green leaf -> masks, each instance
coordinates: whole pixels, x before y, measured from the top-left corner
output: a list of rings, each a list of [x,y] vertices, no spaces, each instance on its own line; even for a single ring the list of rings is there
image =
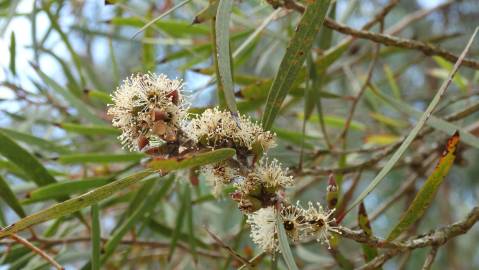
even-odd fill
[[[279,213],[277,213],[276,216],[276,223],[278,234],[279,245],[281,253],[286,264],[289,270],[298,270],[298,268],[296,264],[289,244],[287,235],[286,234],[281,217]]]
[[[108,179],[83,179],[85,180],[64,181],[47,185],[34,190],[28,193],[28,199],[22,201],[22,204],[28,204],[36,202],[43,201],[51,199],[56,199],[75,194],[86,192],[92,189],[108,184],[112,180]]]
[[[5,201],[5,203],[11,207],[19,217],[23,217],[27,216],[23,208],[17,199],[17,198],[14,193],[11,189],[9,185],[4,178],[0,175],[0,198]]]
[[[399,119],[395,119],[387,116],[381,113],[375,112],[370,112],[369,114],[371,117],[372,118],[381,123],[388,126],[398,128],[404,128],[408,126],[408,124],[407,123],[402,121]]]
[[[68,215],[91,205],[97,203],[119,191],[124,189],[129,186],[140,181],[144,178],[154,173],[154,172],[150,170],[139,172],[130,176],[103,186],[77,197],[54,205],[48,208],[28,216],[0,230],[0,239],[28,228],[33,225]]]
[[[104,253],[101,259],[102,266],[107,260],[114,252],[124,236],[130,229],[134,227],[137,222],[142,218],[148,215],[154,208],[158,202],[160,202],[162,197],[165,196],[174,182],[175,176],[170,176],[167,178],[163,178],[164,182],[161,188],[146,197],[142,203],[128,218],[113,234],[108,242],[104,246]],[[150,192],[155,189],[153,188],[161,179],[155,178],[150,180],[145,184],[150,186]]]
[[[272,130],[280,139],[293,143],[297,145],[302,145],[303,143],[302,134],[298,132],[292,131],[287,129],[273,128]],[[304,147],[310,149],[314,149],[314,144],[307,142],[310,141],[316,141],[320,139],[319,137],[305,135]]]
[[[156,158],[149,162],[148,167],[155,170],[160,170],[164,172],[181,169],[205,165],[218,162],[229,158],[235,155],[235,150],[230,148],[225,148],[221,149],[215,150],[207,152],[196,153],[180,158],[174,158],[168,159]]]
[[[0,131],[12,138],[16,139],[15,140],[23,142],[27,144],[36,146],[46,151],[59,153],[62,154],[67,154],[72,152],[66,147],[58,145],[50,141],[31,135],[27,133],[21,132],[15,130],[4,128],[0,128]]]
[[[86,125],[71,123],[58,123],[57,126],[69,132],[71,132],[84,135],[108,135],[117,136],[121,134],[121,132],[119,129],[111,127],[104,125]]]
[[[12,31],[10,37],[10,59],[9,68],[13,75],[16,75],[16,44],[15,33],[16,32]]]
[[[87,96],[91,98],[99,101],[105,104],[109,104],[113,103],[111,96],[104,92],[96,90],[85,90],[84,92]]]
[[[76,154],[62,155],[58,157],[57,161],[62,164],[68,164],[89,163],[107,163],[130,162],[137,162],[146,157],[145,154],[141,153],[114,154],[103,153],[86,153],[82,154]]]
[[[50,5],[48,4],[44,4],[43,10],[44,10],[48,17],[50,21],[51,27],[56,30],[71,56],[73,61],[81,80],[83,85],[84,85],[85,81],[83,75],[81,67],[82,63],[81,59],[75,51],[66,34],[62,30],[59,24],[58,25],[59,20],[51,13],[49,9]]]
[[[194,261],[197,262],[198,258],[196,250],[196,246],[195,233],[194,235],[195,230],[193,216],[193,206],[191,198],[190,190],[190,186],[186,184],[186,188],[185,201],[186,205],[187,217],[188,238],[188,242],[189,242],[192,255]]]
[[[231,12],[232,12],[233,0],[219,0],[216,18],[216,23],[215,27],[216,31],[216,43],[218,56],[218,74],[223,86],[224,95],[226,103],[229,109],[233,114],[237,114],[238,110],[237,109],[234,92],[234,87],[232,73],[232,69],[230,49],[230,35],[229,28]]]
[[[346,119],[342,117],[334,115],[324,115],[324,120],[326,125],[331,127],[340,128],[344,127],[344,125],[346,121]],[[350,128],[353,130],[360,131],[365,131],[367,127],[366,125],[360,122],[352,120],[350,124]],[[319,116],[315,115],[314,115],[310,117],[310,121],[313,122],[319,122]],[[304,117],[303,115],[299,115],[300,119]]]
[[[144,42],[142,46],[142,59],[143,67],[145,71],[153,71],[155,67],[156,56],[155,53],[155,46],[156,45],[149,43]],[[147,39],[154,38],[155,34],[154,29],[152,28],[146,28],[143,38],[144,40]],[[147,13],[147,16],[148,20],[151,16],[153,11],[151,8]]]
[[[201,25],[193,25],[189,22],[185,21],[170,19],[164,19],[155,22],[154,25],[155,27],[160,29],[169,35],[174,37],[178,37],[196,35],[206,35],[210,33],[208,27]],[[145,23],[143,18],[137,17],[116,17],[111,19],[110,23],[114,25],[121,26],[144,27]]]
[[[279,111],[284,99],[291,88],[299,72],[306,57],[309,53],[312,47],[313,42],[316,35],[319,31],[326,15],[329,6],[330,0],[318,0],[307,2],[306,10],[297,27],[294,35],[290,42],[271,87],[269,91],[262,123],[264,129],[270,129]]]
[[[214,1],[209,1],[209,2],[208,6],[201,10],[195,17],[193,21],[193,24],[196,24],[205,22],[215,17],[216,15],[219,2],[218,0],[212,0]]]
[[[170,249],[169,250],[168,257],[168,261],[170,261],[174,252],[176,248],[177,242],[181,233],[183,225],[183,222],[185,218],[187,209],[190,206],[186,204],[191,200],[186,197],[191,195],[190,194],[188,184],[185,184],[181,196],[181,204],[179,209],[177,215],[175,223],[175,228],[171,237]]]
[[[454,84],[460,89],[463,94],[467,94],[468,90],[468,84],[467,80],[458,73],[453,79]],[[443,79],[447,78],[447,74],[447,73],[452,71],[453,65],[449,62],[445,60],[445,59],[438,56],[433,56],[433,60],[443,69],[445,70],[445,75],[446,77]]]
[[[363,202],[359,205],[358,216],[358,224],[359,226],[365,233],[369,237],[373,235],[372,230],[367,212]],[[363,254],[366,262],[368,262],[375,258],[378,254],[377,248],[368,246],[369,245],[363,244],[362,243]],[[378,268],[376,269],[380,269],[382,268]]]
[[[91,216],[92,222],[91,239],[92,250],[91,257],[92,265],[91,269],[94,270],[99,270],[100,268],[100,263],[101,241],[101,230],[100,223],[99,208],[97,204],[93,204],[91,207]]]
[[[457,147],[460,137],[457,131],[452,137],[450,137],[447,143],[446,148],[438,162],[434,170],[427,179],[424,184],[418,192],[409,207],[403,215],[397,225],[392,230],[387,238],[388,241],[392,241],[422,217],[434,199],[437,192],[446,175],[447,175],[455,160]]]
[[[447,79],[443,83],[431,101],[423,115],[420,118],[413,129],[409,133],[402,143],[376,176],[366,188],[351,205],[346,212],[348,212],[360,203],[384,178],[393,167],[403,154],[430,117],[433,111],[434,110],[450,84],[453,78],[469,49],[479,29],[479,26],[474,32],[465,48],[456,62]]]
[[[190,2],[192,0],[185,0],[163,13],[159,16],[147,23],[133,35],[133,38],[138,34],[145,30],[146,29],[153,24],[157,22],[166,16],[173,12],[177,9]]]
[[[34,67],[38,74],[46,84],[50,86],[56,92],[63,96],[81,115],[93,123],[98,124],[106,124],[96,116],[85,103],[80,100],[69,91],[65,89],[47,75],[40,70],[39,68],[34,66]]]
[[[153,230],[155,232],[164,236],[169,237],[173,234],[173,229],[170,228],[160,223],[154,219],[150,219],[147,224],[149,228]],[[185,233],[181,233],[178,237],[178,239],[184,242],[186,242],[190,241],[189,236],[190,238],[190,235]],[[209,245],[203,242],[195,236],[195,245],[197,245],[203,248],[205,248],[209,247]]]
[[[0,129],[0,154],[4,156],[18,167],[22,169],[25,174],[31,179],[39,186],[47,185],[56,182],[55,178],[49,174],[45,167],[32,155],[20,146],[3,132]]]
[[[401,100],[401,93],[398,85],[394,77],[394,74],[389,66],[385,64],[384,66],[384,70],[390,87],[394,96],[397,100]]]
[[[459,126],[446,121],[432,115],[425,124],[433,128],[441,131],[451,136],[452,136],[458,129],[461,135],[461,140],[465,143],[469,145],[479,149],[479,138]],[[384,94],[378,89],[374,85],[370,88],[374,91],[372,92],[391,105],[400,112],[405,113],[410,116],[417,118],[420,118],[424,113],[410,105],[406,104]]]

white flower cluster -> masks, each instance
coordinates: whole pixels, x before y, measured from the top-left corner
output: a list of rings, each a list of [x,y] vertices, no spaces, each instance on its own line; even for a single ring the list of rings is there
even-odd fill
[[[264,192],[274,193],[279,190],[292,186],[294,182],[292,177],[287,175],[288,170],[282,168],[280,163],[274,158],[270,163],[267,157],[263,157],[248,173],[246,176],[241,178],[241,180],[236,182],[235,186],[240,193],[244,195],[250,195],[254,193],[266,193]]]
[[[182,80],[170,80],[163,74],[157,75],[150,73],[134,75],[124,81],[112,95],[113,104],[109,105],[108,114],[112,116],[113,125],[121,129],[122,133],[119,138],[126,149],[144,151],[150,154],[180,155],[184,149],[191,151],[205,149],[230,147],[236,149],[236,157],[214,164],[200,167],[200,173],[204,175],[208,183],[212,186],[214,195],[219,197],[225,185],[233,184],[237,191],[230,194],[232,199],[238,202],[238,207],[248,215],[247,221],[251,228],[251,239],[267,252],[276,252],[278,248],[278,241],[275,206],[284,201],[282,190],[294,184],[294,180],[276,159],[270,160],[266,157],[260,158],[267,150],[275,146],[275,134],[265,130],[245,115],[233,116],[229,111],[222,111],[217,108],[208,109],[190,120],[187,119],[187,106],[181,93],[183,86]],[[279,213],[288,236],[294,241],[300,241],[313,236],[320,242],[329,244],[331,232],[339,232],[334,225],[333,211],[325,211],[319,203],[316,208],[310,202],[307,209],[303,209],[299,204],[282,207]]]
[[[275,145],[274,140],[275,135],[268,131],[264,131],[259,124],[253,122],[246,116],[240,114],[236,120],[229,111],[222,111],[217,108],[205,110],[203,113],[192,119],[186,127],[185,130],[194,140],[200,144],[214,148],[225,147],[232,147],[238,150],[240,149],[251,150],[256,147],[261,148],[261,152],[266,151]]]
[[[218,198],[221,194],[225,185],[229,184],[234,178],[238,176],[238,170],[231,167],[225,162],[218,162],[220,163],[204,165],[200,170],[200,171],[205,177],[208,184],[213,187],[213,195]]]
[[[149,73],[147,74],[138,74],[124,80],[122,85],[118,87],[112,96],[113,104],[109,104],[108,114],[113,117],[112,122],[114,126],[120,128],[122,132],[119,138],[126,149],[140,151],[151,142],[162,140],[167,142],[176,141],[181,122],[185,118],[187,106],[182,97],[181,91],[183,87],[182,80],[170,80],[163,74],[158,75]]]
[[[274,189],[290,187],[294,184],[293,176],[288,176],[288,170],[282,168],[280,163],[275,159],[269,162],[268,158],[262,158],[252,171],[248,176],[256,182],[260,182],[264,184],[265,187]]]
[[[335,219],[330,217],[335,210],[325,211],[321,205],[317,202],[317,208],[309,201],[307,209],[303,209],[299,204],[283,207],[280,211],[280,215],[282,223],[289,238],[294,241],[302,241],[312,237],[317,239],[317,242],[326,243],[330,249],[329,239],[332,237],[332,233],[340,233],[338,227],[334,225]],[[251,225],[251,237],[254,243],[267,252],[273,252],[278,251],[278,237],[275,219],[276,213],[273,206],[262,208],[255,212],[248,215],[247,223]]]
[[[278,240],[276,222],[276,214],[273,206],[269,206],[271,207],[262,208],[252,214],[248,214],[247,222],[251,227],[251,233],[250,235],[254,243],[260,246],[260,248],[267,252],[273,252],[278,251]]]

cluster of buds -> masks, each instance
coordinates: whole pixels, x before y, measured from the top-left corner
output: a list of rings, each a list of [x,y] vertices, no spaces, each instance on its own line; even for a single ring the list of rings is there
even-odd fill
[[[134,151],[142,151],[148,154],[166,156],[180,156],[185,152],[219,148],[235,148],[236,156],[218,163],[202,166],[199,170],[213,190],[214,196],[221,196],[224,186],[231,185],[235,187],[235,191],[230,194],[231,198],[238,203],[239,209],[248,216],[248,222],[251,226],[251,237],[264,251],[273,252],[278,251],[278,239],[276,217],[278,212],[288,236],[294,241],[300,241],[310,237],[315,237],[320,241],[329,244],[330,233],[338,230],[332,225],[336,222],[331,217],[333,210],[327,212],[318,204],[317,209],[311,202],[305,210],[299,204],[284,206],[287,201],[284,197],[284,190],[294,184],[293,179],[277,160],[270,160],[262,155],[275,145],[275,134],[264,130],[260,125],[244,115],[235,115],[217,108],[209,109],[189,120],[187,112],[188,107],[181,93],[183,86],[182,80],[170,80],[163,74],[157,75],[149,73],[141,75],[134,75],[124,81],[112,96],[113,104],[109,105],[108,114],[112,116],[113,125],[121,129],[122,133],[119,138],[125,148]]]
[[[243,177],[237,179],[237,181],[234,185],[237,189],[231,196],[233,200],[237,201],[240,209],[246,213],[251,213],[262,208],[271,206],[283,200],[282,196],[282,192],[285,188],[290,187],[294,184],[292,177],[287,175],[287,170],[283,169],[280,163],[276,160],[269,161],[265,156],[260,161],[251,168],[249,170]]]

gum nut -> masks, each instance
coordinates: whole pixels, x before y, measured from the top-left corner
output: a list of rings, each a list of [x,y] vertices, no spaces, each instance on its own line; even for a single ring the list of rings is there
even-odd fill
[[[175,90],[171,92],[166,96],[171,97],[171,102],[176,105],[178,105],[179,99],[179,94],[177,90]]]
[[[154,108],[151,112],[151,116],[153,121],[165,120],[168,119],[168,113],[163,110],[156,108]]]
[[[174,130],[172,129],[167,129],[165,133],[164,139],[169,142],[177,141],[176,140],[176,134]]]
[[[145,137],[146,136],[140,135],[137,141],[139,150],[143,150],[142,149],[149,144],[149,140]]]
[[[152,128],[153,133],[157,135],[164,135],[166,133],[167,129],[167,124],[163,121],[160,120],[160,121],[155,122]]]

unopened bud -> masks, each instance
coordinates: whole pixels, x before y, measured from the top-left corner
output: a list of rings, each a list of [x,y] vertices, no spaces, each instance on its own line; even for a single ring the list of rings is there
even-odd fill
[[[328,181],[327,192],[327,196],[328,208],[330,209],[335,209],[338,201],[338,187],[333,173],[332,172],[329,176]]]

